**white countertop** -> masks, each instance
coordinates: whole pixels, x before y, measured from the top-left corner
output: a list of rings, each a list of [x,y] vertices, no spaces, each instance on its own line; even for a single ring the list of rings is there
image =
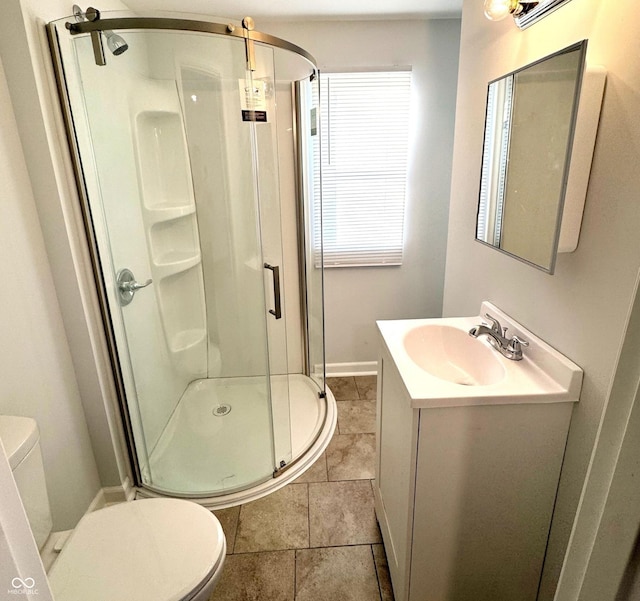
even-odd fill
[[[377,323],[384,345],[394,361],[414,408],[452,407],[461,406],[506,404],[575,402],[579,400],[583,373],[582,369],[490,303],[483,302],[479,316],[435,319],[420,319],[381,321]],[[406,350],[404,343],[405,336],[417,327],[428,325],[439,325],[457,328],[467,333],[474,326],[488,322],[482,317],[485,313],[489,313],[500,321],[502,325],[509,328],[508,337],[516,335],[529,342],[529,347],[523,348],[523,358],[519,361],[507,359],[489,344],[485,335],[473,341],[487,346],[504,368],[504,375],[498,382],[485,385],[464,385],[436,377],[415,363]]]

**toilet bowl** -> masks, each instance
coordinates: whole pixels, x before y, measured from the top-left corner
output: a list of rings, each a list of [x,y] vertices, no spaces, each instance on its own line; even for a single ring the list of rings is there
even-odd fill
[[[56,601],[120,601],[127,598],[142,601],[207,601],[221,574],[226,554],[226,542],[220,523],[213,514],[201,506],[190,501],[163,498],[124,502],[86,514],[70,535],[48,573],[49,583]],[[32,418],[0,416],[0,439],[3,443],[38,547],[42,550],[51,531],[51,518],[44,480],[37,425]]]

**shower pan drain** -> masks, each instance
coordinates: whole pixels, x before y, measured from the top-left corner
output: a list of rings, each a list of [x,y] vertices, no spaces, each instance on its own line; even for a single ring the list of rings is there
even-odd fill
[[[231,406],[227,404],[220,404],[215,407],[214,408],[212,412],[214,416],[224,416],[228,414],[231,410]]]

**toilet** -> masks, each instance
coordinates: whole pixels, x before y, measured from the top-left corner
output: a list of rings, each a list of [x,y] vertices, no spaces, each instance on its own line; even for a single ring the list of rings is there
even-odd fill
[[[198,504],[185,500],[154,498],[121,503],[86,514],[71,533],[48,572],[49,583],[56,601],[120,601],[127,598],[142,601],[207,601],[220,577],[226,555],[226,542],[220,523],[213,514]],[[52,523],[44,476],[37,423],[31,418],[0,416],[0,435],[38,548],[42,550],[52,531]]]

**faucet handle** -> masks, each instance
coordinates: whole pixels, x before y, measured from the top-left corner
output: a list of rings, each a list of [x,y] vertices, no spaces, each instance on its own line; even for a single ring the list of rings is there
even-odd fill
[[[495,332],[502,336],[504,336],[506,332],[507,328],[503,328],[498,320],[489,314],[485,313],[484,317],[491,322],[491,329]]]
[[[512,352],[517,360],[522,358],[522,347],[529,347],[529,342],[520,338],[515,334],[510,341],[509,345],[507,350]]]
[[[525,340],[520,338],[516,335],[515,334],[512,338],[512,342],[514,346],[516,345],[520,346],[527,347],[529,346],[529,342]]]

